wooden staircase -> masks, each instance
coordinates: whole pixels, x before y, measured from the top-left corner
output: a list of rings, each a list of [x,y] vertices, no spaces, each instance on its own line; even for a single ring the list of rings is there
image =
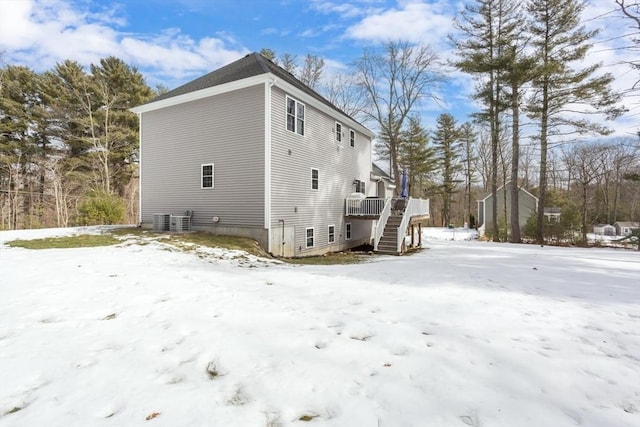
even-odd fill
[[[400,255],[401,253],[397,249],[398,228],[403,218],[403,214],[391,214],[388,219],[384,229],[383,234],[378,244],[377,252],[383,254]],[[404,231],[400,232],[404,235]]]

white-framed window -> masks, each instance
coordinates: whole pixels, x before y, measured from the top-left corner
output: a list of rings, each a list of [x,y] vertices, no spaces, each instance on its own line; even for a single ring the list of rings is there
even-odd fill
[[[352,236],[352,224],[350,223],[346,223],[345,226],[345,238],[346,240],[350,240]]]
[[[314,247],[314,228],[310,227],[312,228],[306,228],[305,234],[306,238],[306,248],[310,248]]]
[[[335,241],[335,225],[329,225],[328,228],[328,242],[330,243],[334,243]]]
[[[286,99],[286,124],[287,130],[291,131],[300,135],[304,135],[305,111],[305,105],[294,99],[287,96]]]
[[[355,147],[355,141],[356,135],[354,130],[350,129],[349,135],[349,139],[350,147]]]
[[[214,166],[213,162],[208,164],[201,164],[201,189],[214,189]]]
[[[354,180],[355,192],[366,194],[365,191],[365,182],[357,179]]]
[[[338,122],[336,122],[335,125],[335,138],[338,143],[342,142],[342,124]]]
[[[315,168],[311,168],[311,189],[316,190],[320,189],[319,188],[319,170]]]

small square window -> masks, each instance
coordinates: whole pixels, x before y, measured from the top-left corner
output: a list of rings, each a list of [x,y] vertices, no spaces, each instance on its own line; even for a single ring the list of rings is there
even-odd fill
[[[355,132],[354,130],[350,130],[350,137],[349,141],[350,143],[350,147],[355,147]]]
[[[314,247],[314,228],[306,228],[306,248],[310,248]]]
[[[335,125],[335,137],[337,142],[342,142],[342,124],[338,122],[336,122]]]
[[[214,164],[202,164],[201,167],[201,189],[209,189],[214,188]]]
[[[311,188],[314,190],[318,190],[319,186],[319,170],[317,169],[312,168],[311,171]]]
[[[351,223],[346,223],[345,226],[345,238],[346,240],[350,240],[352,235],[351,227]]]
[[[328,230],[328,242],[330,243],[334,243],[335,241],[335,226],[333,225],[329,225]]]

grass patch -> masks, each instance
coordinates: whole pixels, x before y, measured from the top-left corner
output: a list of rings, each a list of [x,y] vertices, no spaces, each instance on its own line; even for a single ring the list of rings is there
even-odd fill
[[[108,231],[114,235],[123,237],[132,235],[137,237],[154,238],[163,238],[162,242],[176,246],[183,250],[191,250],[190,244],[194,245],[210,247],[215,247],[232,250],[241,250],[260,257],[271,257],[253,240],[248,238],[222,235],[218,235],[202,232],[172,233],[164,232],[160,233],[149,230],[135,227],[129,228],[119,228]]]
[[[269,254],[262,249],[256,241],[248,238],[213,234],[204,232],[171,233],[165,232],[156,232],[138,227],[119,227],[111,229],[106,229],[100,234],[85,234],[70,236],[28,240],[17,240],[6,242],[7,246],[31,249],[46,249],[92,247],[115,245],[121,243],[127,238],[134,240],[136,244],[148,244],[148,240],[156,239],[166,244],[183,251],[190,251],[199,246],[245,251],[250,254],[260,257],[271,258]],[[348,252],[338,252],[323,255],[299,258],[286,258],[281,260],[290,264],[309,265],[330,265],[355,264],[365,262],[366,256],[360,253]]]
[[[364,262],[367,257],[363,255],[345,252],[340,252],[338,253],[332,253],[319,256],[315,256],[299,258],[290,258],[282,259],[282,261],[292,264],[307,265],[335,265],[356,264]]]
[[[97,235],[89,234],[80,235],[27,240],[15,240],[5,243],[11,247],[20,247],[28,249],[46,249],[71,248],[108,246],[115,245],[122,242],[110,234],[101,234]]]

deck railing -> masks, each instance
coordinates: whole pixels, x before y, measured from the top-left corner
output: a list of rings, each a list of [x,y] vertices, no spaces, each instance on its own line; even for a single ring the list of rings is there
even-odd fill
[[[429,200],[409,198],[404,213],[403,218],[398,228],[397,237],[397,249],[398,253],[402,253],[402,244],[404,240],[406,231],[411,217],[429,215]]]
[[[385,203],[387,199],[381,198],[353,198],[346,198],[346,210],[345,212],[346,216],[379,216],[385,207]]]

